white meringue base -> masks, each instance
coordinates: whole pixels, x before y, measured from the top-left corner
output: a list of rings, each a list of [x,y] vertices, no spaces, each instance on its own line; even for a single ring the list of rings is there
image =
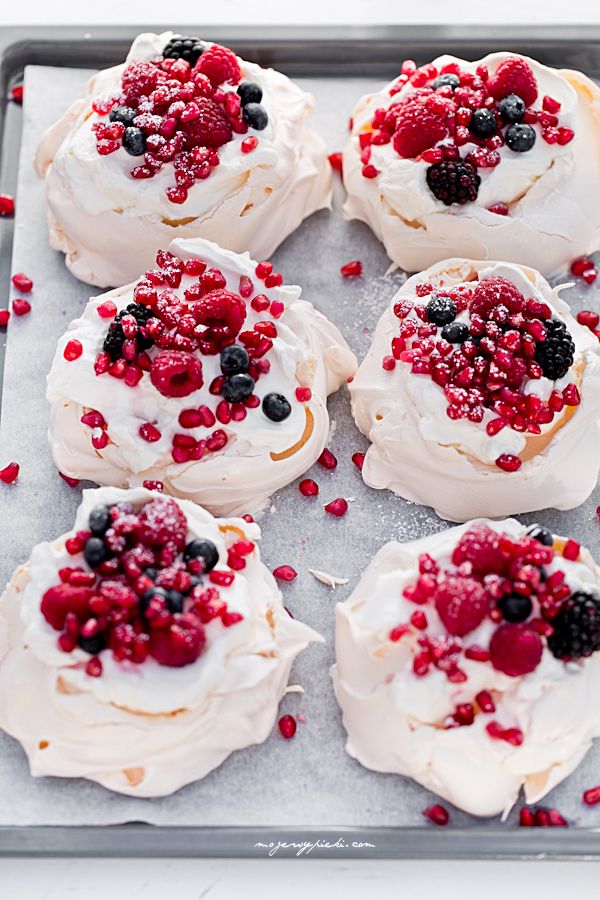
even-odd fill
[[[577,663],[562,664],[545,649],[541,665],[530,675],[515,679],[498,672],[490,664],[461,659],[460,666],[469,677],[465,683],[451,684],[440,670],[433,669],[425,678],[416,678],[403,641],[394,644],[388,640],[389,629],[407,618],[416,607],[401,596],[402,587],[415,578],[418,554],[452,548],[472,522],[417,541],[386,544],[375,556],[351,596],[336,607],[336,663],[332,669],[333,683],[347,733],[346,751],[368,769],[408,776],[455,806],[479,817],[508,813],[523,787],[527,804],[536,803],[576,768],[600,733],[600,713],[593,699],[600,689],[600,652]],[[498,691],[496,714],[478,714],[472,726],[444,729],[438,725],[459,703],[472,702],[475,693],[481,690]],[[568,563],[560,558],[561,569],[599,590],[600,571],[586,550],[581,563]],[[492,719],[521,728],[525,739],[520,748],[489,737],[484,726]],[[496,525],[511,534],[522,534],[525,528],[513,519]],[[375,621],[367,628],[359,615],[369,601]],[[469,635],[469,643],[482,643],[476,637],[485,624]],[[436,611],[427,605],[427,617],[433,621]]]
[[[95,679],[73,667],[81,651],[66,655],[56,649],[56,633],[39,613],[40,594],[32,579],[39,577],[39,560],[34,550],[31,561],[17,569],[0,600],[0,726],[23,744],[33,776],[86,777],[116,792],[139,797],[165,796],[208,774],[236,750],[265,741],[274,726],[279,703],[287,688],[290,669],[297,654],[312,641],[322,641],[315,631],[286,614],[276,582],[255,551],[241,577],[247,579],[251,614],[240,624],[244,632],[214,637],[215,656],[211,654],[210,625],[207,648],[196,662],[181,669],[168,669],[150,659],[140,666],[119,664],[105,658],[105,674]],[[76,527],[80,527],[96,503],[149,500],[157,495],[142,489],[130,492],[106,488],[85,492]],[[219,537],[214,518],[193,504],[180,501],[193,535]],[[65,535],[50,545],[38,545],[37,551],[63,565]],[[37,619],[25,621],[26,599],[36,601]],[[251,533],[254,541],[261,531],[239,519],[230,523]],[[219,640],[228,642],[224,652],[218,648]]]

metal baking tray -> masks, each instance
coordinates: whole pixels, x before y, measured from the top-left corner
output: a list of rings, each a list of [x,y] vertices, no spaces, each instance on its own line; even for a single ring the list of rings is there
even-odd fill
[[[0,826],[0,855],[107,856],[262,857],[275,851],[276,856],[370,858],[600,858],[600,815],[586,816],[584,825],[567,829],[521,828],[482,821],[458,813],[447,828],[351,826],[342,821],[325,827],[307,826],[217,826],[148,825],[135,820],[121,825],[86,826],[44,825]],[[425,62],[444,51],[474,59],[496,49],[507,49],[531,55],[550,65],[575,67],[600,80],[600,26],[526,27],[407,27],[239,28],[211,27],[209,37],[234,48],[244,57],[278,68],[295,78],[324,79],[392,78],[403,58]],[[15,194],[21,133],[21,109],[4,99],[29,64],[96,69],[122,61],[134,36],[141,31],[198,31],[198,25],[129,26],[125,27],[5,28],[0,35],[0,192]],[[390,499],[379,492],[371,492],[365,506],[348,525],[336,574],[342,574],[359,543],[368,541],[369,522],[375,517],[386,538],[398,537],[398,522],[389,515]],[[394,286],[379,279],[372,286],[380,307],[368,306],[370,285],[367,279],[361,288],[348,287],[348,303],[355,303],[355,332],[365,332],[353,344],[363,353],[370,338],[358,305],[365,303],[365,321],[372,327]],[[544,513],[544,521],[557,530],[569,527],[599,553],[600,534],[593,534],[596,499],[569,514]],[[13,237],[12,220],[0,221],[0,284],[4,298],[8,296]],[[374,775],[354,764],[358,803],[366,804],[370,777],[383,777],[390,803],[399,802],[398,778]],[[410,520],[411,536],[440,529],[444,525],[431,513],[405,503],[403,515]],[[340,431],[349,424],[347,398],[334,402],[334,413],[341,425],[334,437],[334,450],[340,446]],[[328,613],[332,619],[334,601],[346,597],[353,583],[329,598],[321,592],[311,602],[329,602]],[[298,496],[283,492],[275,498],[275,505],[287,514]],[[569,298],[577,306],[594,304],[595,292]],[[423,807],[432,796],[404,781]],[[324,288],[345,259],[341,259],[316,283]],[[4,527],[10,528],[11,504],[1,499]],[[377,244],[362,226],[357,227],[372,249]],[[1,336],[0,357],[3,364],[6,336]],[[322,307],[314,290],[305,295]],[[327,680],[327,666],[321,656],[322,678]],[[378,244],[375,251],[380,267],[384,260]],[[357,252],[357,244],[348,249],[348,259]],[[301,283],[301,265],[293,273]],[[4,560],[8,569],[20,560]],[[316,594],[313,585],[306,583],[308,593]],[[338,743],[343,740],[341,727],[337,728]],[[82,297],[92,292],[82,285]],[[320,748],[311,748],[313,761]],[[260,761],[260,747],[252,760]],[[28,546],[36,536],[27,535]],[[285,254],[289,268],[290,250]]]

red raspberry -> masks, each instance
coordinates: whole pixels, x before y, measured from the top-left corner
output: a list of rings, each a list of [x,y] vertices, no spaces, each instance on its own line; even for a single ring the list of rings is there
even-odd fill
[[[533,105],[538,95],[537,83],[533,71],[526,61],[519,57],[510,57],[498,65],[495,74],[487,81],[487,87],[489,91],[496,100],[500,100],[512,93],[517,94],[527,106]]]
[[[138,60],[128,65],[123,74],[122,79],[122,86],[124,98],[127,104],[136,106],[142,96],[148,96],[157,86],[160,81],[165,81],[165,75],[161,70],[151,63],[143,60]]]
[[[486,320],[491,311],[499,305],[505,305],[511,314],[521,312],[524,302],[524,297],[515,285],[508,280],[499,276],[493,276],[478,283],[473,295],[470,307],[470,313],[479,315]]]
[[[209,292],[203,297],[191,304],[192,311],[198,324],[206,327],[200,339],[213,347],[203,349],[207,352],[216,352],[236,338],[240,331],[246,317],[246,305],[240,296],[224,289],[216,289]]]
[[[188,527],[186,516],[174,500],[167,498],[160,498],[151,501],[144,506],[139,517],[141,526],[140,539],[146,544],[152,546],[162,546],[172,542],[180,551],[185,546]]]
[[[203,385],[202,364],[199,358],[189,352],[176,350],[163,350],[153,360],[150,371],[150,379],[154,387],[163,395],[167,397],[184,397],[199,389]]]
[[[195,101],[200,111],[200,115],[191,121],[180,124],[185,136],[185,149],[191,150],[200,145],[215,148],[220,147],[232,139],[232,131],[229,121],[219,105],[209,98],[201,97]]]
[[[48,623],[56,630],[62,630],[65,624],[65,619],[68,613],[73,612],[80,622],[85,621],[88,615],[88,607],[89,601],[94,594],[93,589],[75,586],[68,584],[59,584],[48,589],[43,596],[41,603],[41,612]]]
[[[204,648],[206,641],[204,627],[197,616],[190,612],[173,615],[173,622],[166,628],[153,629],[150,638],[150,654],[159,664],[172,667],[181,667],[193,663],[200,655]]]
[[[238,84],[241,78],[241,73],[236,56],[231,49],[215,44],[205,50],[195,67],[194,72],[198,71],[207,76],[215,86],[225,83]]]
[[[474,574],[482,576],[492,573],[501,575],[504,571],[506,560],[499,547],[499,534],[486,525],[476,525],[462,536],[452,555],[452,562],[457,566],[464,562],[471,562]]]
[[[492,665],[498,670],[510,676],[521,676],[533,671],[539,664],[541,660],[543,649],[541,638],[535,631],[522,624],[503,624],[496,630],[491,639],[489,647]]]
[[[396,131],[393,138],[393,146],[397,153],[404,158],[413,158],[445,138],[448,133],[448,125],[442,107],[431,105],[423,100],[415,99],[404,104],[397,113],[396,124]],[[436,98],[438,103],[443,98]]]
[[[449,634],[459,636],[463,636],[476,628],[482,621],[490,607],[490,596],[480,583],[474,579],[454,576],[450,576],[440,583],[434,595],[436,609]]]

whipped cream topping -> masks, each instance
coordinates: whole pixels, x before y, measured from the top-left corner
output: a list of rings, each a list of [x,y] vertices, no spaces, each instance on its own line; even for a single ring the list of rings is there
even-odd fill
[[[331,175],[324,144],[307,123],[315,101],[281,73],[238,59],[243,79],[260,85],[270,120],[260,133],[256,150],[243,154],[239,147],[245,136],[238,134],[220,149],[220,162],[210,177],[191,186],[186,203],[174,205],[166,198],[166,188],[174,183],[173,164],[168,162],[152,179],[136,180],[129,173],[136,160],[122,148],[104,157],[98,154],[92,126],[102,119],[91,109],[93,100],[104,100],[120,93],[121,77],[128,62],[158,58],[173,32],[159,34],[144,33],[136,38],[124,64],[99,72],[89,82],[86,97],[76,102],[43,137],[37,155],[38,171],[46,177],[51,247],[65,253],[67,265],[77,278],[102,288],[127,283],[152,264],[157,251],[175,238],[205,237],[239,253],[248,250],[255,258],[264,259],[312,212],[330,205]]]
[[[34,776],[87,777],[115,791],[145,797],[166,795],[203,776],[219,765],[233,751],[266,740],[274,724],[279,702],[286,690],[290,669],[296,655],[312,641],[322,640],[316,632],[287,614],[274,578],[261,561],[258,548],[247,559],[247,565],[230,586],[219,589],[230,610],[244,615],[242,620],[228,629],[215,620],[205,625],[207,644],[198,660],[182,668],[168,668],[149,658],[142,664],[115,661],[110,650],[102,652],[103,676],[86,675],[85,662],[91,657],[79,649],[66,654],[57,646],[57,633],[47,622],[39,609],[43,593],[56,582],[59,568],[73,564],[74,558],[65,551],[65,540],[78,530],[86,528],[90,511],[97,505],[128,501],[138,506],[158,496],[144,489],[124,491],[110,487],[84,491],[72,533],[34,547],[29,561],[15,572],[0,602],[0,726],[23,744]],[[189,522],[188,538],[210,539],[218,549],[223,567],[227,558],[225,528],[236,528],[254,542],[260,537],[260,528],[241,519],[216,520],[205,510],[188,501],[178,501]]]
[[[409,279],[398,291],[378,323],[371,346],[350,386],[353,413],[359,429],[372,441],[361,472],[366,483],[373,487],[390,489],[407,499],[433,507],[441,517],[455,522],[481,516],[497,517],[549,507],[567,510],[583,503],[596,485],[600,464],[596,450],[600,423],[600,348],[594,335],[575,320],[566,303],[559,298],[560,287],[552,289],[538,272],[509,263],[447,260]],[[574,409],[568,406],[549,423],[541,426],[541,435],[533,437],[506,426],[495,435],[488,435],[486,425],[498,415],[486,408],[481,423],[447,417],[448,402],[442,388],[425,375],[412,374],[410,364],[398,362],[391,373],[382,369],[382,358],[390,352],[391,339],[398,334],[398,320],[392,308],[403,299],[425,304],[416,291],[417,285],[428,283],[439,288],[472,287],[474,272],[481,280],[497,275],[515,284],[525,297],[539,298],[551,308],[553,318],[565,323],[575,345],[575,357],[569,373],[555,382],[543,377],[525,382],[524,393],[534,393],[546,401],[553,390],[561,390],[569,383],[578,383],[582,403]],[[519,471],[505,472],[493,463],[503,453],[523,458]],[[464,312],[456,321],[467,321]]]
[[[441,670],[433,667],[425,677],[417,677],[412,669],[418,633],[390,642],[389,631],[420,608],[403,596],[403,591],[419,577],[418,558],[423,552],[432,555],[444,568],[461,535],[475,523],[471,522],[407,544],[389,542],[376,554],[350,598],[336,606],[336,663],[331,672],[347,735],[346,751],[369,769],[408,776],[460,808],[475,815],[488,816],[509,812],[523,786],[527,803],[535,803],[574,770],[600,732],[600,712],[591,700],[600,688],[600,653],[568,664],[555,658],[545,644],[540,665],[526,676],[508,677],[488,663],[461,657],[460,667],[468,679],[452,683]],[[600,571],[587,550],[582,549],[576,563],[558,556],[547,568],[548,574],[562,569],[571,591],[581,590],[599,595]],[[461,703],[472,703],[479,691],[491,692],[496,708],[494,713],[478,712],[470,726],[445,728],[443,723]],[[489,736],[485,726],[493,720],[521,730],[524,739],[520,747]],[[495,625],[488,619],[463,639],[465,644],[486,647]],[[526,529],[514,519],[487,524],[496,530],[519,538]],[[428,633],[435,636],[447,633],[433,606],[427,604]]]
[[[299,286],[266,287],[255,276],[256,265],[247,254],[237,255],[201,239],[173,241],[169,251],[184,259],[201,259],[218,268],[227,280],[227,289],[237,292],[241,275],[256,281],[256,291],[284,304],[284,312],[276,321],[278,334],[268,355],[271,370],[261,376],[254,391],[261,399],[270,392],[282,393],[291,403],[292,412],[282,423],[269,420],[260,409],[248,409],[246,419],[216,426],[230,437],[223,450],[205,455],[199,462],[175,463],[170,453],[173,434],[183,431],[177,420],[182,410],[205,404],[215,408],[215,398],[209,392],[210,383],[221,373],[218,355],[202,355],[204,387],[183,398],[165,397],[156,390],[146,375],[134,389],[107,374],[96,376],[93,366],[107,333],[108,321],[98,315],[97,308],[110,298],[120,311],[134,300],[134,283],[91,300],[80,318],[74,321],[59,342],[48,378],[47,396],[52,406],[50,438],[54,460],[60,471],[69,476],[122,487],[139,485],[146,480],[161,480],[169,493],[192,499],[217,514],[240,514],[257,511],[272,492],[295,479],[313,464],[325,446],[329,428],[326,398],[354,373],[357,362],[337,328],[301,297]],[[82,414],[91,408],[105,416],[110,441],[103,450],[95,450],[91,442],[92,430],[81,422]],[[138,430],[144,422],[157,423],[162,437],[152,444],[142,439]],[[80,358],[69,363],[62,353],[71,339],[79,340],[84,348]],[[250,329],[267,314],[255,312],[247,301],[244,329]],[[294,393],[298,386],[310,387],[311,399],[300,403]],[[213,429],[202,427],[185,430],[196,439],[205,439]],[[180,298],[195,279],[185,275],[175,292]]]
[[[447,207],[430,192],[426,182],[427,161],[401,158],[390,143],[372,148],[370,161],[380,173],[373,179],[363,177],[358,136],[368,126],[376,109],[389,107],[415,91],[409,82],[400,92],[390,95],[391,82],[376,93],[361,98],[353,113],[353,131],[344,152],[343,171],[348,197],[345,207],[346,217],[365,221],[383,243],[390,258],[407,271],[418,271],[448,256],[462,256],[477,259],[499,259],[529,265],[549,275],[557,272],[578,256],[595,251],[600,245],[600,90],[584,74],[569,70],[555,70],[524,56],[533,71],[538,87],[539,102],[546,95],[560,102],[560,124],[576,132],[573,141],[564,145],[547,143],[538,132],[534,147],[528,152],[512,152],[506,145],[500,148],[501,163],[494,168],[478,168],[481,182],[476,203]],[[480,65],[486,66],[492,76],[502,61],[516,54],[496,52],[472,63],[446,54],[432,61],[439,68],[456,61],[464,72],[475,73]],[[507,203],[510,213],[504,217],[488,210],[495,203]],[[467,142],[465,153],[477,145]]]

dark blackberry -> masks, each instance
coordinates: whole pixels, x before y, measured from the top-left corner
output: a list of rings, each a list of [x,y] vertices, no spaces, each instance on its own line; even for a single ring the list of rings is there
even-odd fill
[[[261,104],[253,102],[250,102],[243,106],[243,116],[249,126],[256,130],[263,130],[268,123],[268,114]]]
[[[531,615],[533,607],[531,599],[529,597],[518,595],[504,595],[498,602],[498,606],[502,613],[505,620],[512,623],[519,623],[524,621]]]
[[[497,130],[497,124],[496,117],[492,111],[485,108],[481,108],[474,111],[468,126],[471,133],[480,138],[487,138],[492,136]]]
[[[524,115],[526,108],[524,101],[517,94],[509,94],[498,103],[498,110],[502,118],[505,123],[511,123],[520,122]]]
[[[93,636],[89,637],[78,636],[78,644],[80,648],[91,655],[95,656],[105,649],[106,645],[106,639],[103,633],[101,632]]]
[[[505,136],[506,145],[514,152],[527,152],[534,146],[536,139],[536,134],[533,128],[527,124],[520,124],[516,123],[511,125],[506,129]]]
[[[169,40],[162,53],[163,58],[174,59],[183,59],[190,63],[193,68],[202,54],[204,49],[200,40],[194,37],[176,35]]]
[[[434,90],[444,86],[450,86],[454,90],[460,86],[460,79],[456,74],[450,73],[446,73],[434,79],[433,86]]]
[[[545,529],[535,523],[527,529],[527,535],[545,546],[553,546],[553,535],[549,530]]]
[[[113,362],[117,360],[121,357],[123,343],[125,339],[122,327],[120,323],[122,318],[126,315],[132,315],[140,326],[146,325],[149,319],[153,317],[153,313],[151,309],[139,303],[130,303],[126,309],[117,314],[110,326],[102,348],[110,357]],[[153,345],[153,340],[138,334],[136,338],[138,351],[146,350]]]
[[[243,106],[249,103],[260,103],[262,99],[263,94],[262,90],[258,84],[251,82],[244,82],[237,87],[237,92],[240,97],[241,102]]]
[[[432,165],[427,169],[426,176],[427,183],[434,196],[446,205],[457,204],[462,205],[476,200],[481,179],[475,166],[467,160],[446,160]]]
[[[534,360],[542,367],[543,376],[553,381],[561,378],[566,375],[573,363],[575,351],[575,345],[564,323],[558,320],[552,319],[544,323],[546,330],[546,337],[544,341],[537,341]]]
[[[576,659],[589,656],[600,649],[600,599],[593,595],[579,590],[570,596],[562,605],[559,612],[551,621],[554,631],[548,639],[548,646],[552,654],[559,659]]]
[[[453,322],[457,314],[457,307],[453,300],[446,296],[434,294],[427,303],[426,311],[428,320],[432,323],[438,326],[444,326]]]
[[[444,326],[441,333],[441,337],[449,343],[463,343],[470,338],[470,333],[468,325],[462,322],[453,322]]]
[[[262,407],[264,413],[266,417],[275,422],[279,422],[285,420],[291,413],[291,406],[288,400],[283,395],[273,392],[268,394],[263,398]]]

